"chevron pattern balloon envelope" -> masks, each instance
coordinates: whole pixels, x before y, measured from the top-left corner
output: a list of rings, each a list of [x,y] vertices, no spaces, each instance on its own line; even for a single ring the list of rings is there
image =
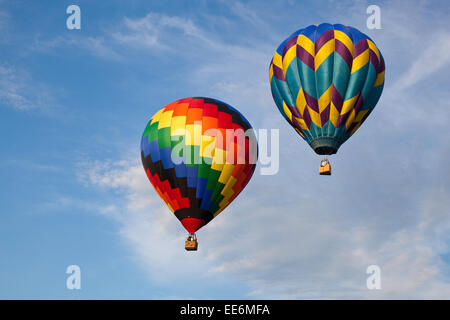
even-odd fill
[[[142,162],[148,178],[160,196],[189,233],[193,233],[209,222],[231,203],[248,183],[255,169],[257,157],[257,143],[252,127],[242,114],[224,102],[209,98],[198,97],[178,100],[160,109],[149,121],[144,131],[141,142],[141,154]]]
[[[297,31],[283,41],[276,51],[270,64],[269,77],[273,98],[280,112],[291,125],[310,145],[317,154],[335,154],[339,148],[363,123],[377,104],[383,90],[385,70],[384,60],[379,50],[372,40],[357,29],[339,24],[325,24],[313,25]]]

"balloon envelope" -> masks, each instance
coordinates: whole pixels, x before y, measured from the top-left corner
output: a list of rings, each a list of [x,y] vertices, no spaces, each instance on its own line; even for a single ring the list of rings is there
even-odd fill
[[[297,31],[283,41],[276,51],[270,64],[269,77],[273,98],[279,110],[284,117],[313,149],[317,154],[335,154],[339,148],[361,125],[373,110],[381,95],[384,83],[385,67],[384,60],[379,50],[371,39],[357,29],[339,24],[325,24],[313,25]]]
[[[141,142],[141,155],[143,166],[150,181],[160,196],[189,233],[193,233],[209,222],[234,200],[250,180],[256,166],[257,154],[257,144],[252,127],[242,114],[227,104],[214,99],[199,97],[178,100],[160,109],[149,121],[144,131]]]

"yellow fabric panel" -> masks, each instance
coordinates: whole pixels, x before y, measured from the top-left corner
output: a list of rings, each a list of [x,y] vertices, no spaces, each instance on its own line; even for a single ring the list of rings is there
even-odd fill
[[[363,118],[369,111],[370,110],[360,110],[356,116],[355,115],[355,111],[353,110],[351,114],[349,116],[346,122],[346,128],[347,130],[350,126],[350,125],[354,123],[358,123],[356,127],[355,125],[355,128],[360,126]],[[353,128],[352,132],[356,131]]]
[[[237,180],[235,177],[231,176],[229,180],[227,182],[221,193],[224,197],[220,203],[219,202],[219,206],[220,210],[214,215],[216,215],[222,211],[229,203],[229,199],[234,195],[234,192],[233,187],[237,181]]]
[[[319,113],[315,111],[311,108],[308,105],[308,110],[312,121],[320,128],[322,127],[321,120]]]
[[[350,136],[354,134],[358,129],[361,125],[363,123],[359,122],[352,130],[350,133]]]
[[[276,51],[273,57],[273,64],[280,68],[281,69],[283,69],[282,59],[281,55],[279,55]]]
[[[353,50],[354,46],[352,41],[348,36],[347,34],[343,32],[338,30],[334,30],[334,37],[345,45],[352,55],[353,57]]]
[[[162,115],[161,115],[159,120],[158,129],[169,127],[171,126],[171,125],[173,110],[172,110],[164,112]]]
[[[227,182],[221,193],[224,197],[229,199],[230,197],[234,195],[234,192],[233,187],[237,181],[237,179],[233,176],[231,176],[229,180]]]
[[[334,52],[335,47],[335,43],[334,38],[332,38],[320,48],[315,57],[314,64],[315,62],[315,68],[316,72],[317,70],[325,59],[332,53]]]
[[[315,46],[313,42],[307,37],[303,35],[299,35],[297,39],[297,44],[301,46],[302,47],[314,57],[315,55]]]
[[[381,71],[383,72],[380,72],[377,76],[374,86],[375,87],[383,84],[384,82],[385,75],[385,71]]]
[[[332,102],[331,101],[330,108],[330,116],[329,118],[333,125],[337,128],[338,118],[339,120],[339,115],[340,115],[338,110]]]
[[[235,167],[235,165],[234,164],[226,163],[223,168],[218,180],[220,182],[224,184],[226,184],[232,173]]]
[[[229,199],[225,198],[219,203],[219,210],[214,214],[214,218],[215,217],[221,212],[230,204]]]
[[[351,68],[351,73],[353,73],[357,71],[369,62],[369,49],[367,49],[364,51],[359,55],[353,59],[352,70]]]
[[[301,87],[297,96],[296,102],[296,106],[302,116],[303,116],[304,111],[306,106],[306,102],[302,87]]]
[[[269,68],[269,81],[270,83],[273,76],[273,64],[272,62]]]
[[[294,128],[299,135],[303,138],[304,138],[304,134],[297,128]]]
[[[214,157],[214,153],[216,141],[216,138],[211,136],[203,135],[202,138],[200,152],[201,157],[213,158]]]
[[[331,84],[327,90],[322,94],[318,101],[319,111],[320,113],[327,107],[331,100],[332,88],[333,84]]]
[[[184,134],[184,131],[186,123],[186,116],[176,116],[172,118],[171,125],[171,136],[178,135],[182,135]],[[178,133],[180,132],[183,132],[182,134]]]
[[[219,148],[215,148],[214,156],[211,168],[218,171],[222,171],[222,169],[226,161],[226,151]]]
[[[366,115],[369,110],[360,110],[355,118],[354,122],[358,122],[362,121],[363,117]]]
[[[162,109],[160,109],[156,114],[155,113],[151,119],[151,124],[155,123],[155,122],[159,121],[159,119],[162,113],[164,112],[165,108],[164,106]]]
[[[367,38],[367,42],[369,46],[369,47],[376,55],[378,59],[379,62],[380,60],[380,54],[378,49],[374,43],[368,39]]]
[[[194,145],[194,125],[192,124],[188,124],[190,125],[186,125],[185,130],[186,128],[185,137],[185,144],[188,145]]]
[[[292,121],[292,113],[287,106],[284,101],[283,99],[283,109],[287,117]]]
[[[346,121],[346,128],[347,130],[353,121],[355,117],[355,110],[353,109],[349,115]]]
[[[283,65],[283,70],[285,77],[286,75],[287,70],[289,66],[289,65],[296,56],[296,45],[293,45],[286,53],[284,56],[282,63]]]
[[[353,97],[349,99],[344,101],[343,104],[340,115],[343,115],[349,112],[354,106],[359,95],[360,94],[358,94]]]
[[[202,137],[202,126],[199,124],[189,124],[185,126],[186,130],[185,143],[187,145],[194,145],[199,146],[201,145]]]
[[[302,129],[307,130],[309,130],[304,120],[304,119],[299,118],[295,117],[294,118]]]

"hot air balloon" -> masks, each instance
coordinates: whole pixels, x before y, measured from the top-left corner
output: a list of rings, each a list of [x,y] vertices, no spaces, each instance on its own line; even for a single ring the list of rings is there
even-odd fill
[[[281,114],[318,155],[331,155],[336,153],[341,145],[356,131],[367,118],[377,103],[383,90],[385,71],[385,63],[380,51],[369,37],[356,29],[348,26],[324,23],[319,25],[312,25],[297,31],[283,41],[274,54],[269,67],[269,77],[273,98]],[[331,167],[326,156],[321,163],[319,172],[323,175],[331,175]]]
[[[186,250],[197,250],[198,244],[195,232],[207,224],[228,206],[247,185],[255,169],[257,157],[257,142],[251,125],[241,113],[226,103],[210,98],[197,97],[178,100],[160,109],[149,121],[144,131],[141,142],[141,159],[148,178],[159,195],[189,233],[185,245]]]

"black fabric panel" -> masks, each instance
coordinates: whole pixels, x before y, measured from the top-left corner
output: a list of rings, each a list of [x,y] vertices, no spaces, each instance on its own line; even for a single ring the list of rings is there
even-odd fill
[[[217,105],[218,109],[219,112],[223,112],[231,115],[232,117],[232,122],[241,126],[244,130],[245,131],[250,128],[249,124],[246,123],[241,117],[238,113],[230,109],[226,104],[211,98],[197,97],[195,98],[198,99],[203,99],[205,103]]]
[[[206,224],[212,220],[214,216],[209,211],[200,209],[198,208],[183,208],[173,212],[180,221],[185,218],[195,218],[204,220]]]
[[[152,175],[158,174],[161,181],[167,180],[171,188],[174,189],[178,188],[180,191],[181,197],[189,199],[189,206],[195,208],[199,208],[201,205],[201,199],[196,197],[196,188],[187,188],[187,177],[176,177],[175,168],[164,169],[161,161],[153,162],[150,153],[146,158],[143,153],[145,152],[141,151],[141,157],[144,168],[146,170],[148,169]]]

